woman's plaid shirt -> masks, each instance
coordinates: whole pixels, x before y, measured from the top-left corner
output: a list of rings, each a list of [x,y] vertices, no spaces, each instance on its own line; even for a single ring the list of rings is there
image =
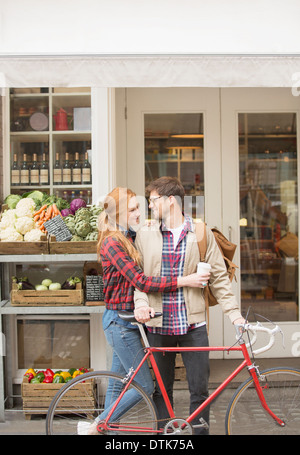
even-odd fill
[[[146,293],[151,292],[171,292],[177,290],[177,278],[169,276],[161,277],[146,277],[141,270],[124,250],[115,237],[107,237],[103,242],[100,253],[103,268],[104,298],[107,309],[116,310],[134,310],[134,302],[133,297],[135,288]],[[128,236],[133,242],[133,235],[129,232]]]

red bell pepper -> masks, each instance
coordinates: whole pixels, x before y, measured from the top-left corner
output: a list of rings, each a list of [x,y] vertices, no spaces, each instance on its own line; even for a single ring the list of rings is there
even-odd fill
[[[34,375],[32,373],[28,373],[23,376],[29,377],[28,378],[28,382],[32,382],[31,381],[34,377]]]
[[[90,370],[86,369],[88,368],[82,367],[78,369],[80,370],[78,371],[81,371],[82,373],[86,373]]]

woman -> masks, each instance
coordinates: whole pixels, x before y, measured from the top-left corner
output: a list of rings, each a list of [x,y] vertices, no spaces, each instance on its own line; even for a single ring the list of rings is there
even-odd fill
[[[140,212],[135,193],[128,189],[117,187],[104,200],[104,210],[99,218],[99,238],[97,250],[99,259],[101,260],[103,271],[105,310],[103,317],[103,327],[107,341],[111,346],[113,350],[111,371],[125,376],[131,367],[138,365],[144,355],[138,328],[134,325],[119,318],[118,311],[123,310],[134,311],[134,289],[136,288],[144,292],[170,292],[175,291],[177,287],[189,286],[194,287],[202,287],[203,275],[201,279],[196,273],[185,277],[176,278],[172,277],[146,277],[141,270],[139,254],[134,245],[135,233],[134,228],[139,225]],[[149,395],[153,392],[153,381],[148,367],[145,362],[135,379]],[[104,418],[109,408],[116,398],[116,392],[107,392],[106,396],[105,411],[95,420],[99,421]],[[145,315],[145,309],[135,312],[136,318],[141,322],[146,322],[154,312],[151,307]],[[95,422],[89,429],[88,434],[97,433]],[[131,407],[135,402],[134,391],[130,391],[132,395],[130,399]]]

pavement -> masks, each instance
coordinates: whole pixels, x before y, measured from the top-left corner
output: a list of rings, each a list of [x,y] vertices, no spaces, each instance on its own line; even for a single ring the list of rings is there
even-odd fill
[[[45,435],[45,416],[35,415],[29,421],[25,417],[21,406],[5,410],[5,422],[0,423],[0,435]],[[245,370],[238,375],[230,385],[212,404],[210,410],[210,435],[225,435],[225,415],[229,401],[234,392],[235,388],[248,377],[248,372]],[[210,363],[211,372],[210,377],[210,392],[214,390],[234,369],[241,362],[238,360],[211,360]],[[183,418],[188,415],[189,399],[188,387],[186,381],[176,381],[174,388],[174,402],[175,412],[178,417]],[[287,359],[262,359],[256,362],[259,366],[261,370],[275,366],[292,366],[296,368],[300,368],[300,358],[289,358]]]

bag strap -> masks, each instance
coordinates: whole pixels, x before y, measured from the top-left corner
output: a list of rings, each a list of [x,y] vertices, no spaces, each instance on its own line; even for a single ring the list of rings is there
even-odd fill
[[[205,261],[206,252],[207,248],[207,244],[206,225],[204,222],[200,222],[195,224],[195,229],[196,237],[200,255],[200,261],[203,262]],[[207,331],[209,335],[209,307],[208,294],[209,290],[207,286],[204,290],[204,294],[206,313]]]
[[[206,226],[205,223],[201,222],[200,223],[196,223],[195,228],[196,237],[198,245],[200,256],[200,261],[203,262],[205,261],[205,258],[207,247]]]

